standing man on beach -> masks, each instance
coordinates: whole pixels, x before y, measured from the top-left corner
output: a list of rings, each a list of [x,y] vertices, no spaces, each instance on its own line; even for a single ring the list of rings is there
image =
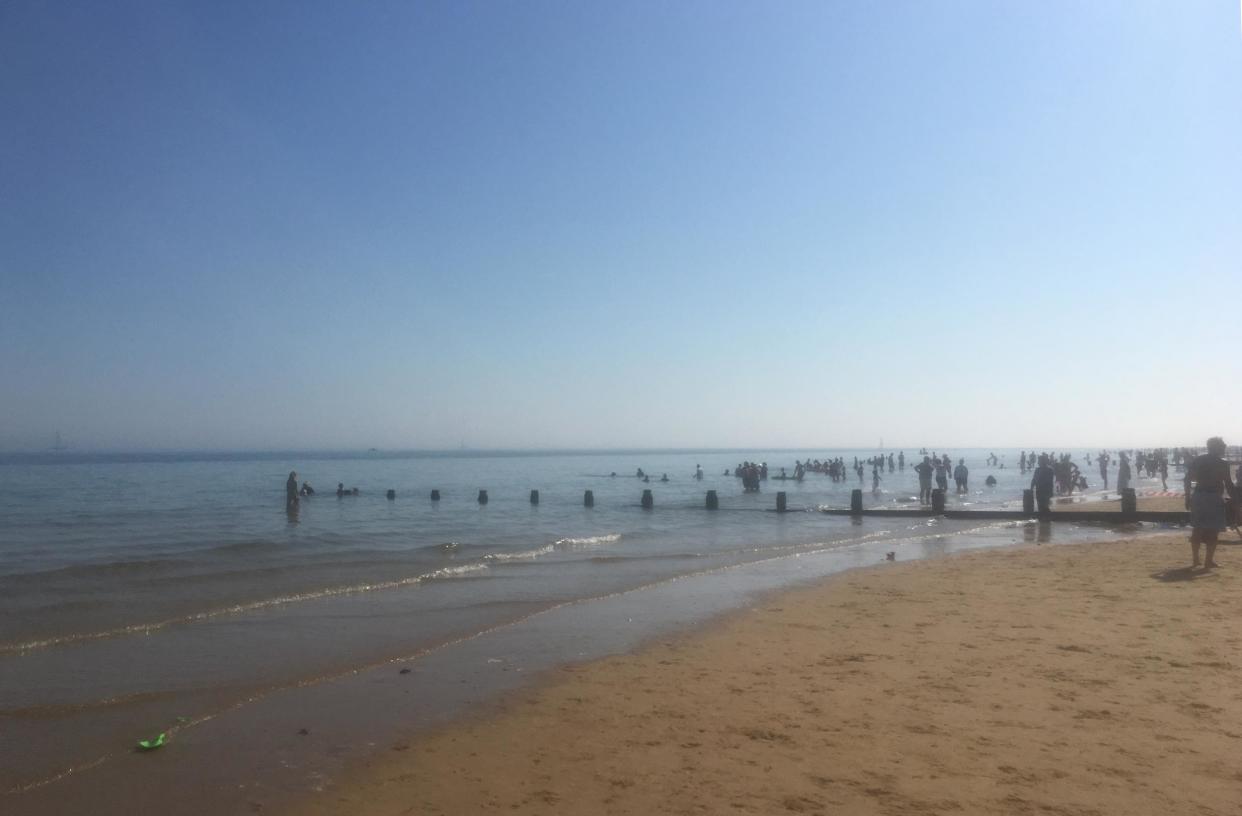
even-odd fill
[[[1200,567],[1199,553],[1201,544],[1206,544],[1205,558],[1203,564],[1204,570],[1218,567],[1214,559],[1219,533],[1227,528],[1225,497],[1234,493],[1235,487],[1230,475],[1228,463],[1223,458],[1227,448],[1222,438],[1214,437],[1207,441],[1207,453],[1193,458],[1187,467],[1184,481],[1186,509],[1190,512],[1190,522],[1192,529],[1190,539],[1193,563],[1192,568]]]

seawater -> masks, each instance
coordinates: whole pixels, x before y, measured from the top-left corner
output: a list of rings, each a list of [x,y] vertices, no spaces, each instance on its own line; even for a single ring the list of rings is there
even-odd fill
[[[75,768],[88,775],[92,764],[147,732],[204,722],[240,707],[410,656],[438,654],[440,683],[473,680],[476,664],[449,659],[453,647],[488,633],[487,647],[534,664],[627,647],[644,633],[688,618],[677,592],[713,613],[743,601],[748,592],[879,560],[885,551],[921,555],[929,542],[988,547],[1031,538],[1019,526],[917,519],[854,521],[813,512],[818,506],[847,506],[851,489],[862,487],[868,505],[906,505],[917,492],[916,450],[906,450],[906,471],[883,472],[880,492],[872,492],[870,471],[840,483],[812,473],[801,482],[768,480],[759,494],[745,494],[731,469],[742,460],[767,462],[773,476],[802,458],[869,457],[870,451],[770,451],[388,454],[296,454],[32,456],[0,458],[0,678],[0,790],[10,802],[54,802],[58,775]],[[949,506],[1017,507],[1029,477],[1017,470],[1018,451],[960,450],[972,474],[969,494],[949,497]],[[649,614],[619,639],[615,598],[658,586],[664,614]],[[290,469],[318,490],[291,515],[284,509],[284,483]],[[525,620],[572,606],[574,626],[531,635]],[[1099,528],[1065,526],[1057,540],[1078,540],[1112,534]],[[777,490],[787,491],[790,514],[771,513]],[[720,496],[720,511],[704,510],[704,493],[714,488]],[[638,506],[643,489],[652,490],[656,507],[646,512]],[[359,496],[336,497],[337,482],[360,489]],[[1004,458],[1005,468],[984,465],[991,452]],[[583,507],[583,491],[593,490],[595,506]],[[650,484],[634,477],[638,467],[651,476]],[[478,504],[478,490],[487,489],[490,502]],[[721,575],[673,586],[670,581]]]

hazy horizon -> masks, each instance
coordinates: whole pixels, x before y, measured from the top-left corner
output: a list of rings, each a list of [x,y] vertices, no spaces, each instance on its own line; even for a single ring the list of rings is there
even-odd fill
[[[982,451],[1019,451],[1078,453],[1094,453],[1099,450],[1203,448],[1201,441],[1139,445],[1051,445],[923,444],[902,446],[888,444],[872,446],[822,445],[736,447],[707,446],[699,447],[611,447],[539,448],[503,447],[409,448],[267,448],[76,448],[72,446],[0,450],[0,458],[13,457],[54,460],[58,455],[71,460],[76,455],[84,457],[133,456],[173,457],[178,456],[262,457],[291,456],[350,456],[375,452],[382,457],[447,458],[457,455],[485,457],[489,456],[625,454],[668,453],[702,453],[707,454],[761,452],[769,453],[822,452],[908,453],[912,455],[920,450],[948,452],[965,450]]]
[[[950,447],[1112,447],[1198,445],[1213,434],[1242,443],[1242,382],[1234,362],[1242,332],[1228,308],[1242,275],[1242,51],[1237,3],[1101,3],[665,4],[436,3],[404,4],[6,3],[0,13],[0,99],[11,125],[0,138],[0,451],[46,451],[56,438],[78,452],[422,449],[861,449],[947,439]]]

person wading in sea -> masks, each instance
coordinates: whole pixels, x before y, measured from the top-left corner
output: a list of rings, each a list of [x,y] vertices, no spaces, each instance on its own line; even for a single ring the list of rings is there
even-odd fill
[[[1203,566],[1206,570],[1218,567],[1214,559],[1219,533],[1227,528],[1226,495],[1232,495],[1236,489],[1230,475],[1228,463],[1223,459],[1226,448],[1224,441],[1219,436],[1207,440],[1207,453],[1193,458],[1187,467],[1184,481],[1186,509],[1190,512],[1192,569],[1200,566],[1200,544],[1207,544]]]
[[[1049,457],[1045,454],[1041,454],[1038,459],[1038,465],[1034,470],[1031,486],[1035,493],[1038,511],[1041,515],[1049,513],[1051,499],[1054,491],[1055,481],[1055,472],[1050,463]]]
[[[297,475],[295,471],[290,473],[286,485],[286,509],[290,510],[297,509],[299,502]]]
[[[934,469],[931,463],[930,457],[924,456],[923,462],[914,467],[919,479],[919,501],[923,504],[931,504],[931,489],[932,477]]]
[[[968,480],[969,470],[964,464],[964,458],[962,458],[954,471],[954,477],[958,494],[963,494],[968,492]]]

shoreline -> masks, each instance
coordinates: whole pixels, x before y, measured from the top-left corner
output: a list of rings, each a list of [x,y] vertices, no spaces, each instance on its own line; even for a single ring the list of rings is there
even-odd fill
[[[1242,611],[1230,567],[1242,550],[1224,549],[1225,569],[1199,575],[1177,570],[1189,560],[1184,533],[1094,543],[1002,548],[838,573],[812,585],[760,594],[752,604],[617,656],[565,666],[548,678],[473,713],[378,751],[326,791],[280,810],[293,815],[481,812],[494,808],[516,813],[763,812],[1038,812],[1091,813],[1185,811],[1188,796],[1203,813],[1228,813],[1242,797],[1242,776],[1220,759],[1242,748],[1242,693],[1242,642],[1227,627]]]
[[[176,797],[186,813],[290,812],[289,806],[361,778],[355,771],[439,729],[500,715],[511,701],[556,680],[563,665],[568,673],[611,655],[631,656],[642,649],[698,636],[792,591],[867,567],[887,570],[884,551],[894,547],[898,560],[940,560],[955,553],[1038,544],[1062,545],[1062,532],[1074,540],[1117,541],[1120,532],[1091,525],[995,524],[946,530],[938,523],[862,536],[847,546],[778,555],[665,579],[641,587],[560,605],[515,623],[458,640],[446,646],[355,667],[342,674],[322,675],[223,708],[176,727],[170,750],[147,756],[126,751],[114,739],[105,756],[55,775],[55,783],[12,795],[24,814],[59,813],[75,807],[103,814],[133,812]]]

